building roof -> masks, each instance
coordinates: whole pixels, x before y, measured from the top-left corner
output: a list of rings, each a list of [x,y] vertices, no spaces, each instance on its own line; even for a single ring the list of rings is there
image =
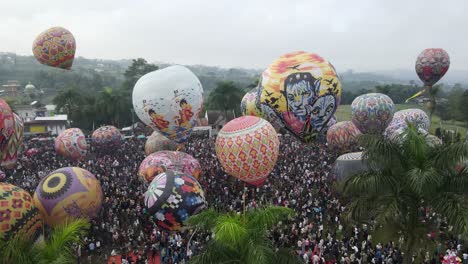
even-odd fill
[[[56,105],[45,105],[46,110],[49,111],[55,111],[56,107]]]
[[[63,115],[58,115],[47,117],[37,117],[36,116],[35,121],[66,121],[68,120],[68,116],[65,114]]]

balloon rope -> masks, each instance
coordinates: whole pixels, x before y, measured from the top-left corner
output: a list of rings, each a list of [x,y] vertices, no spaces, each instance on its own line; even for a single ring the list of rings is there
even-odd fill
[[[432,86],[425,86],[422,90],[413,95],[407,99],[406,98],[405,103],[407,103],[411,100],[417,97],[426,91],[426,89],[430,88]]]

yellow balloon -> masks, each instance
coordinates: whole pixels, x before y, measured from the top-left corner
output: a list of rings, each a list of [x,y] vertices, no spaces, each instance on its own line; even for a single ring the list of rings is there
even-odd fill
[[[282,56],[275,61],[264,71],[262,75],[260,103],[261,103],[263,112],[267,111],[269,115],[273,115],[282,122],[285,128],[294,135],[305,142],[313,142],[323,130],[327,128],[327,124],[332,118],[340,102],[341,96],[341,83],[336,71],[332,64],[316,54],[299,51],[286,54]]]

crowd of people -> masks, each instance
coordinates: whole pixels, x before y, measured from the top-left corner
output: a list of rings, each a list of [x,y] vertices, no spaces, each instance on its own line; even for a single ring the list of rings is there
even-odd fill
[[[277,164],[263,186],[257,187],[246,185],[225,173],[217,160],[214,149],[215,139],[204,136],[193,136],[185,146],[185,152],[195,157],[200,163],[203,171],[199,180],[204,190],[209,205],[223,211],[243,211],[243,195],[246,194],[245,205],[247,209],[269,204],[286,206],[295,210],[296,216],[291,220],[278,224],[269,235],[277,247],[293,248],[305,263],[402,263],[401,240],[393,241],[383,244],[376,242],[370,234],[373,225],[350,226],[344,223],[343,214],[345,208],[337,192],[333,190],[334,182],[330,170],[337,155],[329,152],[326,146],[319,144],[305,145],[288,136],[280,137],[281,149]],[[87,160],[71,162],[55,154],[53,141],[37,141],[25,140],[25,149],[37,148],[39,153],[30,157],[22,156],[16,169],[8,172],[6,180],[33,193],[41,178],[60,167],[77,166],[88,170],[94,174],[100,181],[104,195],[104,201],[98,217],[92,220],[92,226],[83,246],[77,249],[77,257],[83,261],[106,260],[113,255],[119,254],[125,259],[124,263],[147,263],[148,258],[160,257],[162,263],[186,263],[192,256],[196,255],[211,238],[210,234],[194,233],[190,230],[182,232],[167,232],[157,227],[153,222],[144,205],[143,196],[147,188],[140,180],[137,173],[139,165],[144,158],[144,140],[133,138],[124,141],[118,150],[106,153],[91,152]],[[420,253],[424,263],[440,263],[442,258],[455,255],[463,258],[464,263],[468,263],[468,255],[460,239],[449,235],[449,228],[441,218],[433,215],[428,210],[421,210],[423,217],[437,222],[440,229],[428,235],[428,240],[442,241],[435,250],[429,249]]]

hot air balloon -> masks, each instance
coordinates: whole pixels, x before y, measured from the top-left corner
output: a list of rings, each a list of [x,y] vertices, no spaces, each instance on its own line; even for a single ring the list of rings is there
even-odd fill
[[[41,64],[68,70],[71,69],[73,62],[75,54],[76,47],[76,43],[74,38],[70,31],[61,27],[53,27],[41,33],[37,37],[34,41],[32,49],[35,57]]]
[[[72,128],[65,130],[58,135],[55,139],[55,149],[58,154],[63,156],[71,160],[79,160],[83,159],[86,155],[88,150],[88,147],[85,136],[82,131],[78,128]]]
[[[230,121],[221,129],[217,136],[215,147],[217,157],[225,172],[247,183],[257,186],[262,185],[273,168],[276,163],[279,151],[279,140],[276,132],[269,122],[263,119],[252,116],[243,116]]]
[[[351,121],[342,121],[344,122],[339,122],[329,128],[327,132],[326,138],[330,148],[334,149],[341,152],[341,153],[350,151],[357,147],[359,137],[361,133]]]
[[[117,148],[120,147],[122,140],[122,135],[118,129],[116,127],[112,126],[104,126],[95,130],[92,135],[92,142],[94,146],[101,150],[105,150],[109,151]]]
[[[7,147],[4,153],[2,153],[1,166],[7,169],[13,169],[17,162],[17,157],[22,145],[24,130],[24,126],[22,118],[15,114],[14,114],[14,132],[10,137],[7,143]]]
[[[4,100],[0,98],[0,155],[3,156],[3,155],[7,150],[8,141],[13,134],[15,130],[15,118],[13,113],[10,107]]]
[[[200,175],[201,169],[200,163],[192,156],[183,152],[175,151],[160,151],[149,155],[149,156],[144,159],[139,168],[139,176],[147,182],[151,182],[154,178],[157,175],[168,170],[175,171],[179,171],[186,174],[190,175],[197,179],[198,179]]]
[[[331,173],[338,181],[342,181],[346,179],[351,176],[364,171],[368,169],[366,162],[362,158],[362,152],[354,152],[350,153],[344,154],[338,157],[333,166]]]
[[[352,123],[364,134],[382,134],[390,123],[393,117],[395,108],[393,101],[387,95],[378,93],[369,93],[357,97],[353,101],[351,105]]]
[[[203,104],[203,89],[199,80],[190,70],[183,66],[177,65],[148,73],[140,78],[135,85],[132,98],[134,109],[140,119],[147,125],[158,131],[171,140],[177,143],[182,143],[186,141],[190,135],[196,123]]]
[[[6,183],[0,183],[0,240],[7,241],[18,236],[18,235],[23,234],[29,237],[33,241],[40,235],[42,227],[42,219],[40,214],[33,202],[31,195],[26,191],[16,186]]]
[[[450,65],[450,59],[448,53],[444,50],[440,48],[430,48],[426,49],[420,53],[416,61],[415,68],[416,72],[421,80],[425,86],[431,86],[438,82],[445,74],[448,70]]]
[[[158,226],[167,230],[174,231],[180,230],[183,226],[184,221],[193,215],[197,214],[207,206],[203,190],[197,180],[190,175],[179,172],[166,171],[156,176],[150,185],[144,196],[145,205],[153,216],[153,220]]]
[[[417,127],[418,129],[422,129],[428,131],[430,127],[430,121],[428,116],[424,111],[420,109],[415,108],[413,109],[408,109],[402,110],[395,112],[392,122],[395,122],[400,120],[405,121],[411,123]]]
[[[271,116],[280,121],[283,127],[300,139],[305,142],[313,142],[326,127],[335,112],[340,102],[341,94],[341,82],[332,64],[316,54],[300,51],[283,55],[275,61],[263,72],[262,77],[260,91],[260,104],[265,117],[271,122]]]
[[[245,94],[241,102],[241,111],[242,115],[247,116],[245,115],[256,116],[262,118],[263,118],[263,113],[262,115],[261,109],[258,108],[256,103],[257,103],[258,88],[254,88]]]
[[[36,189],[34,196],[34,203],[38,208],[46,223],[51,226],[59,225],[65,222],[69,219],[85,218],[90,219],[96,217],[101,207],[103,195],[100,183],[93,174],[84,169],[76,167],[67,167],[56,170],[42,179]]]
[[[151,135],[151,136],[147,138],[147,140],[145,144],[145,152],[146,156],[156,152],[166,150],[172,151],[179,150],[177,149],[182,150],[183,146],[175,143],[156,131],[154,131]]]

